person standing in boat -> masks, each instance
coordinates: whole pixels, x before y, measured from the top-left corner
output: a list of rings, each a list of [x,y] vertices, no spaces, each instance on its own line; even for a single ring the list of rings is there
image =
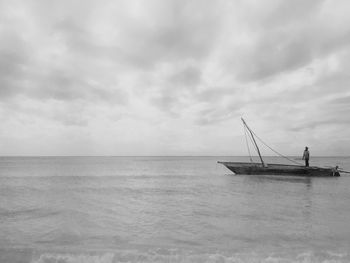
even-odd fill
[[[310,154],[308,148],[309,147],[305,147],[305,148],[302,159],[305,160],[305,166],[308,167],[309,167],[309,160]]]

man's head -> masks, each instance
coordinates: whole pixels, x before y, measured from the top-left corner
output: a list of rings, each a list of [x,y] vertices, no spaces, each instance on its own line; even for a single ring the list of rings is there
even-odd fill
[[[308,150],[308,147],[305,147],[305,150]]]

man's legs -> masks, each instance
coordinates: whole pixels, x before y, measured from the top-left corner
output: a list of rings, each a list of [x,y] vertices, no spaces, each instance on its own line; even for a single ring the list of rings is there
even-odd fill
[[[309,167],[309,159],[305,159],[305,166],[308,167]]]

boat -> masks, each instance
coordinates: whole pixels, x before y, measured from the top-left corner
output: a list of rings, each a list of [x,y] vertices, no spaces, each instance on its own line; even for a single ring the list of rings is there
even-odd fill
[[[266,162],[264,167],[261,163],[230,162],[217,162],[222,164],[230,170],[236,174],[253,174],[260,175],[258,174],[265,175],[291,175],[321,177],[341,176],[338,170],[335,166],[334,168],[311,167],[307,167],[299,165],[272,164],[266,164]]]
[[[247,144],[251,162],[228,162],[218,161],[218,163],[222,164],[231,171],[236,174],[261,175],[290,175],[312,177],[335,177],[340,176],[340,171],[337,166],[333,167],[322,167],[312,166],[308,167],[301,165],[285,156],[278,154],[294,163],[294,165],[288,164],[281,164],[265,163],[261,155],[260,150],[256,142],[255,137],[257,137],[253,131],[249,127],[243,118],[241,118],[243,125],[245,129],[246,141],[247,139],[247,135],[249,136],[260,158],[260,162],[253,162],[251,157],[249,147],[247,142]],[[276,151],[269,147],[272,150],[277,153]]]

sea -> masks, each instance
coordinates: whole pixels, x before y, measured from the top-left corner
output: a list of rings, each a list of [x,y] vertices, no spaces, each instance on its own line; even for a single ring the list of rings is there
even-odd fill
[[[76,263],[149,262],[270,262],[350,262],[350,175],[344,172],[340,177],[312,178],[293,176],[259,175],[235,175],[216,161],[249,161],[249,157],[189,157],[0,157],[0,263]],[[337,165],[346,171],[350,171],[350,157],[312,157],[309,165],[328,166]],[[267,163],[286,163],[285,159],[274,157],[264,157]]]

